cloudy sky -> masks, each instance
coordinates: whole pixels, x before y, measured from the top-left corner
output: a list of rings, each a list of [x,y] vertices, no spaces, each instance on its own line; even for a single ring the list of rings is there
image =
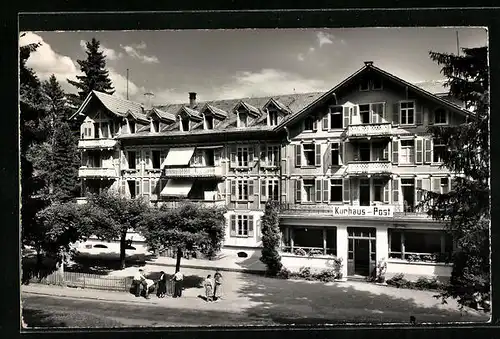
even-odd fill
[[[101,46],[107,58],[107,66],[117,95],[126,97],[126,70],[129,69],[129,95],[131,100],[144,102],[144,92],[151,92],[155,94],[153,102],[158,104],[186,102],[190,91],[197,92],[199,100],[223,99],[319,91],[326,91],[363,66],[363,61],[372,60],[375,65],[411,82],[416,82],[442,79],[437,65],[428,58],[428,51],[457,53],[456,31],[458,30],[460,47],[474,47],[487,45],[487,32],[481,28],[424,28],[356,29],[345,29],[189,30],[177,31],[40,32],[28,32],[19,43],[41,42],[42,46],[29,58],[28,65],[34,69],[43,81],[54,73],[65,90],[75,92],[74,88],[67,83],[66,78],[73,79],[81,73],[76,60],[86,58],[84,50],[85,42],[94,37],[101,42]]]

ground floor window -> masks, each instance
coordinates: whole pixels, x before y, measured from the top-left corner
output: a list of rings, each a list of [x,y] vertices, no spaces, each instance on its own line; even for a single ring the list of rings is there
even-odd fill
[[[282,236],[283,242],[282,247],[282,251],[299,255],[336,255],[336,248],[337,240],[336,227],[330,227],[286,226],[282,228]]]
[[[102,180],[98,179],[100,180],[83,180],[82,189],[82,195],[84,196],[88,194],[100,194],[107,190],[111,187],[114,182],[113,180]]]
[[[230,215],[230,236],[235,237],[253,237],[254,233],[254,216],[247,214],[240,215]]]
[[[389,229],[389,257],[403,259],[411,261],[419,261],[442,262],[449,258],[453,250],[453,242],[451,237],[443,231],[406,230]]]

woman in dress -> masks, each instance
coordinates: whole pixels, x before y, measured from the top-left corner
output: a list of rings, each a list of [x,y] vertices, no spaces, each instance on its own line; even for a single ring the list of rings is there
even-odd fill
[[[213,300],[213,282],[211,278],[211,275],[208,275],[204,282],[205,291],[206,297],[206,301],[208,302]]]
[[[157,296],[159,298],[164,298],[166,293],[166,287],[167,277],[164,271],[161,271],[160,273],[160,277],[158,281],[158,285]]]
[[[214,300],[217,300],[222,298],[222,277],[221,273],[217,271],[214,276]]]

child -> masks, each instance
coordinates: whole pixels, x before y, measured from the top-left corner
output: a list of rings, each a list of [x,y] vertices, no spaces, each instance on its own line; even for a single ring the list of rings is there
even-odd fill
[[[209,302],[213,301],[213,284],[210,273],[205,280],[204,283],[205,290],[206,296],[206,301]]]

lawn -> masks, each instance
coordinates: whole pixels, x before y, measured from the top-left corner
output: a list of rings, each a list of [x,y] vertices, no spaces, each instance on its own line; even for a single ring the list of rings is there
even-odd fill
[[[53,310],[49,311],[41,308],[30,307],[28,308],[23,308],[23,320],[28,327],[41,327],[45,328],[62,327],[66,328],[71,327],[105,328],[116,327],[125,327],[123,323],[104,317],[95,315],[89,312],[74,310],[63,310],[65,311]]]

